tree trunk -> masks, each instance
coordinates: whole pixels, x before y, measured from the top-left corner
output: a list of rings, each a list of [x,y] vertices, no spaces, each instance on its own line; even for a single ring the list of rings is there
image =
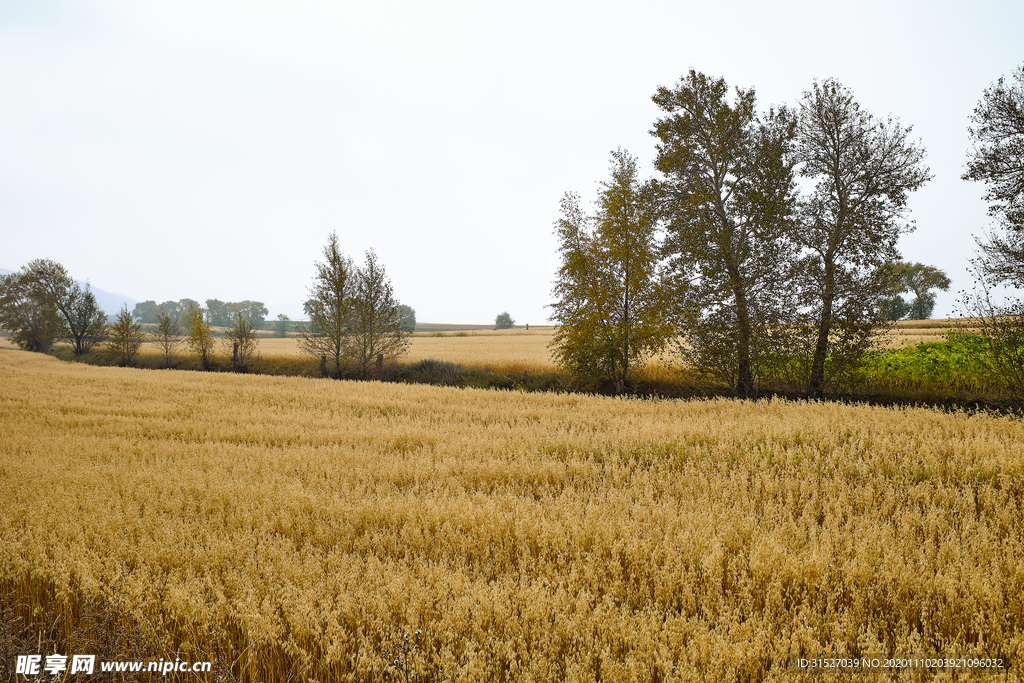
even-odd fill
[[[737,293],[737,311],[739,336],[737,342],[737,395],[741,398],[753,398],[754,392],[751,362],[750,358],[751,338],[751,328],[745,293],[741,288]]]
[[[621,394],[624,393],[630,367],[630,339],[629,335],[630,327],[630,304],[628,284],[629,276],[628,268],[625,277],[627,283],[624,298],[623,343],[623,352],[622,375],[617,388],[617,393]]]
[[[750,357],[751,345],[751,324],[745,287],[742,286],[737,263],[732,262],[727,265],[733,288],[733,293],[736,300],[738,333],[737,346],[737,380],[736,393],[739,398],[754,398],[754,392],[751,361]]]
[[[834,266],[831,262],[825,262],[825,289],[822,299],[822,308],[812,363],[809,386],[809,398],[821,398],[824,382],[824,366],[827,358],[829,337],[833,315],[833,300],[835,295]]]

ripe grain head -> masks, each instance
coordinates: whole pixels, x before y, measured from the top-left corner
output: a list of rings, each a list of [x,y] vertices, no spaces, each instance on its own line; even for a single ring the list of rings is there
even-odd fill
[[[0,351],[0,535],[0,582],[17,590],[24,602],[73,612],[77,600],[100,597],[118,619],[141,624],[166,654],[216,653],[220,661],[237,661],[232,675],[262,680],[390,680],[379,656],[406,633],[422,632],[412,665],[433,680],[442,674],[463,680],[566,680],[577,678],[692,680],[782,679],[788,655],[821,651],[1024,652],[1022,476],[1020,421],[1009,418],[817,403],[644,401],[286,378],[86,367],[20,351]],[[39,578],[53,590],[35,590]]]

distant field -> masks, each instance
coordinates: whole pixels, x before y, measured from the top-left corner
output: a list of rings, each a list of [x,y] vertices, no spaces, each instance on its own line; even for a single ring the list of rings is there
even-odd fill
[[[428,681],[788,681],[787,659],[805,653],[985,654],[1012,658],[1016,666],[997,680],[1017,681],[1024,654],[1024,432],[1018,419],[932,411],[800,402],[648,401],[247,375],[102,368],[0,349],[0,626],[11,630],[24,618],[48,638],[70,637],[76,651],[213,661],[215,681],[395,681],[394,646],[410,636],[408,672]]]
[[[417,332],[410,336],[409,353],[401,358],[405,362],[432,359],[476,367],[489,367],[495,372],[510,372],[526,370],[549,371],[554,369],[548,346],[554,335],[554,327],[531,327],[530,331],[520,328],[508,330],[479,329],[467,330],[460,325],[458,329]],[[264,358],[310,358],[302,353],[295,335],[280,338],[260,335],[258,351]],[[160,352],[155,342],[146,342],[140,352],[156,357]],[[215,353],[230,356],[230,351],[219,338]],[[182,344],[178,348],[178,354],[188,354],[187,349]]]
[[[493,330],[415,333],[410,339],[409,353],[402,360],[412,362],[425,359],[435,359],[469,366],[490,367],[496,372],[513,371],[526,369],[539,370],[554,370],[548,346],[553,337],[554,327],[534,328],[528,331],[518,329],[497,331]],[[268,356],[302,356],[296,338],[271,338],[260,340],[259,352]]]
[[[553,371],[555,367],[551,359],[549,345],[556,329],[550,326],[540,327],[531,326],[530,331],[520,328],[496,331],[490,328],[473,330],[458,325],[459,329],[418,332],[411,336],[409,353],[403,360],[414,362],[425,359],[434,359],[475,367],[489,367],[496,372],[529,370],[538,371]],[[902,348],[924,342],[942,341],[946,330],[957,321],[941,320],[899,322],[887,333],[883,346],[887,348]],[[266,357],[299,357],[303,356],[295,336],[284,338],[260,337],[259,352]],[[157,351],[154,344],[146,344],[143,352],[155,355]],[[220,348],[219,353],[229,353]]]

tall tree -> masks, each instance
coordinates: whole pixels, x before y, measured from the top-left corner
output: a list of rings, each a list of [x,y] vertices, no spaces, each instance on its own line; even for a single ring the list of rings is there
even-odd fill
[[[915,297],[911,304],[911,309],[907,319],[916,320],[924,320],[930,318],[934,309],[936,299],[936,295],[932,290],[948,291],[952,283],[944,271],[937,268],[919,263],[906,264],[905,279],[908,289],[914,293]]]
[[[358,269],[355,287],[351,303],[350,327],[352,336],[350,349],[361,378],[370,377],[370,369],[377,360],[391,359],[405,353],[408,345],[408,333],[404,328],[398,300],[394,296],[392,285],[374,251],[366,252],[364,265]]]
[[[348,363],[350,355],[352,324],[352,304],[356,291],[357,279],[356,268],[351,258],[341,252],[336,232],[332,232],[323,252],[324,261],[315,263],[316,271],[313,284],[309,290],[310,298],[305,305],[305,312],[310,321],[297,325],[300,348],[309,354],[317,357],[324,356],[333,364],[335,374],[340,374]]]
[[[66,335],[66,324],[45,292],[38,285],[36,279],[24,270],[0,276],[0,329],[10,330],[14,342],[23,349],[46,353],[50,348],[54,341]]]
[[[888,294],[882,299],[882,306],[886,319],[894,321],[906,318],[912,320],[922,320],[930,318],[936,301],[936,294],[930,290],[948,291],[951,281],[943,271],[934,267],[918,263],[891,262],[883,264],[881,276],[889,280]],[[906,292],[914,292],[914,299],[908,302],[900,295]]]
[[[211,333],[211,325],[205,317],[202,310],[196,306],[190,306],[187,313],[189,324],[189,331],[186,342],[190,349],[199,356],[203,370],[209,370],[211,366],[211,356],[214,346],[214,339]]]
[[[671,307],[670,297],[659,270],[659,249],[656,213],[639,180],[636,159],[620,148],[612,153],[611,179],[601,183],[595,217],[586,217],[575,194],[567,194],[562,202],[562,217],[556,224],[562,261],[553,292],[557,300],[550,306],[554,311],[552,318],[558,326],[552,345],[557,363],[575,375],[611,383],[618,394],[626,389],[632,371],[650,355],[661,351],[674,332],[669,311]]]
[[[159,315],[159,308],[154,300],[149,300],[135,304],[133,313],[134,317],[142,323],[155,323]]]
[[[258,301],[244,300],[245,301],[229,303],[228,305],[230,312],[229,324],[233,324],[233,319],[236,314],[241,313],[253,328],[258,329],[265,323],[268,310],[263,303]]]
[[[237,361],[235,371],[247,372],[249,361],[256,352],[258,345],[258,339],[254,327],[240,310],[235,315],[231,325],[225,332],[225,343],[232,353],[233,360]]]
[[[44,259],[37,259],[26,265],[23,270],[35,279],[37,285],[64,319],[66,338],[71,344],[75,355],[81,355],[90,350],[93,346],[106,338],[107,330],[106,314],[101,310],[89,285],[82,289],[63,266],[55,261]]]
[[[683,350],[697,366],[730,382],[739,397],[754,395],[756,381],[776,346],[788,312],[785,275],[793,251],[788,236],[794,197],[793,169],[789,154],[795,127],[794,115],[786,109],[771,110],[760,120],[757,115],[755,91],[737,89],[731,102],[727,83],[692,70],[672,89],[660,87],[652,99],[667,115],[656,122],[653,134],[658,137],[656,168],[666,177],[656,186],[668,224],[664,248],[676,281],[686,285],[687,320]]]
[[[179,316],[178,321],[181,326],[186,328],[190,326],[193,312],[197,311],[205,317],[208,323],[209,319],[208,311],[202,308],[198,301],[187,298],[181,298],[176,304],[179,311]]]
[[[157,319],[155,328],[154,337],[160,347],[163,354],[165,368],[170,368],[175,355],[175,348],[181,342],[180,329],[177,316],[171,314],[170,310],[164,309],[160,313]]]
[[[273,326],[276,337],[282,338],[286,337],[290,327],[289,323],[291,322],[289,317],[285,314],[282,313],[277,315],[277,320]]]
[[[796,238],[805,255],[799,269],[810,358],[808,385],[810,396],[819,396],[829,381],[856,365],[885,319],[876,302],[884,296],[888,283],[878,275],[880,265],[900,258],[895,246],[899,236],[914,228],[906,219],[908,196],[931,178],[923,162],[924,148],[908,140],[911,129],[890,118],[880,121],[861,108],[850,91],[832,79],[813,84],[800,103],[797,151],[800,175],[815,182],[813,191],[802,199]]]
[[[403,329],[407,332],[411,333],[415,331],[416,323],[416,311],[411,307],[404,304],[399,304],[399,310],[402,320]]]
[[[109,343],[109,348],[118,355],[120,365],[129,366],[133,365],[135,357],[145,338],[145,334],[141,331],[141,323],[136,321],[133,315],[124,303],[115,320],[110,326]]]
[[[1002,77],[985,91],[972,116],[969,133],[975,146],[962,179],[986,183],[987,191],[983,198],[990,203],[989,212],[1003,233],[995,232],[979,243],[982,250],[982,258],[979,263],[983,275],[995,283],[1007,283],[1019,288],[1024,287],[1024,64],[1012,73],[1012,81],[1008,82]]]
[[[214,299],[207,299],[206,304],[207,318],[211,325],[219,327],[226,327],[232,325],[233,312],[230,304],[220,300]]]
[[[189,310],[186,307],[183,311],[181,304],[176,301],[166,301],[158,305],[157,309],[158,313],[157,317],[158,319],[163,312],[167,312],[177,325],[182,328],[187,327],[188,323],[187,315]]]

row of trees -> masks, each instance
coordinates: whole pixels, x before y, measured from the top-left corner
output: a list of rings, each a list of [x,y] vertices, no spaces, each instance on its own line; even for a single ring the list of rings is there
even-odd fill
[[[209,317],[197,302],[187,299],[162,304],[151,320],[142,318],[154,324],[154,331],[148,336],[142,329],[138,308],[132,313],[125,305],[110,324],[87,283],[83,289],[70,275],[64,266],[52,260],[37,259],[24,266],[20,271],[0,277],[0,328],[10,330],[15,343],[26,350],[47,352],[56,341],[68,341],[75,355],[83,355],[104,341],[122,365],[132,365],[142,343],[150,337],[160,345],[166,367],[171,367],[176,346],[184,340],[200,357],[203,365],[208,369],[214,344]],[[225,334],[229,348],[237,344],[238,369],[244,370],[256,347],[255,327],[240,309],[235,314]]]
[[[203,369],[209,369],[215,344],[210,319],[199,307],[191,307],[186,313],[186,323],[183,327],[168,309],[161,310],[150,333],[144,333],[138,320],[125,306],[112,326],[110,347],[118,353],[123,365],[132,365],[137,351],[143,342],[148,338],[155,342],[160,349],[165,369],[172,367],[176,354],[176,347],[183,342],[198,356]],[[227,352],[232,356],[233,370],[243,372],[248,371],[250,361],[256,353],[258,343],[255,328],[241,312],[237,312],[225,331],[224,342]]]
[[[100,342],[107,341],[123,365],[132,365],[141,344],[150,337],[161,349],[165,367],[172,366],[177,345],[183,342],[199,357],[204,370],[209,368],[215,344],[211,326],[226,326],[225,337],[237,370],[245,370],[257,347],[256,327],[264,321],[267,310],[261,302],[226,303],[210,299],[205,310],[194,300],[168,301],[158,305],[153,301],[139,303],[132,312],[125,305],[110,326],[89,287],[81,288],[61,264],[47,260],[35,260],[16,273],[0,278],[0,327],[13,331],[14,341],[24,349],[46,352],[57,339],[69,341],[76,355],[84,354]],[[294,324],[303,351],[330,360],[335,376],[354,374],[366,379],[384,361],[404,353],[415,324],[415,310],[396,301],[391,283],[373,251],[367,251],[364,264],[357,267],[351,258],[341,252],[336,233],[332,233],[324,251],[325,261],[316,264],[316,276],[304,309],[310,320]],[[284,315],[278,317],[276,332],[283,337],[293,323]],[[149,335],[142,330],[143,321],[153,327]]]
[[[555,354],[559,364],[575,373],[609,381],[622,391],[635,364],[680,339],[677,350],[689,364],[729,384],[739,397],[755,396],[761,384],[782,381],[815,397],[853,369],[888,316],[880,302],[893,293],[893,263],[899,262],[896,239],[914,227],[906,218],[908,196],[930,179],[923,150],[893,118],[879,119],[862,109],[850,91],[832,79],[813,85],[795,110],[781,107],[758,113],[754,90],[736,89],[732,98],[726,82],[692,70],[672,89],[660,87],[652,99],[666,115],[656,121],[658,179],[640,181],[635,159],[622,150],[613,153],[611,179],[602,184],[594,216],[583,212],[578,195],[566,194],[557,226],[562,262],[554,288]]]
[[[258,329],[265,323],[268,310],[263,302],[246,300],[241,302],[225,302],[215,299],[207,299],[205,311],[198,302],[187,298],[176,301],[168,301],[158,304],[153,300],[137,303],[132,314],[140,323],[155,324],[162,313],[166,311],[182,325],[187,324],[190,310],[203,310],[210,325],[220,327],[228,327],[232,325],[236,316],[241,314],[251,326]]]

